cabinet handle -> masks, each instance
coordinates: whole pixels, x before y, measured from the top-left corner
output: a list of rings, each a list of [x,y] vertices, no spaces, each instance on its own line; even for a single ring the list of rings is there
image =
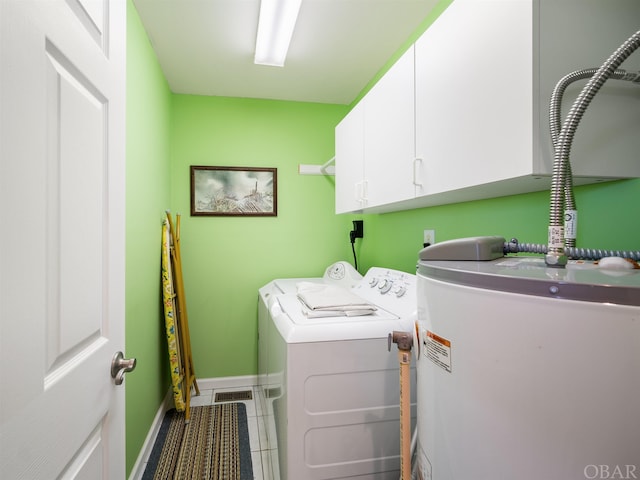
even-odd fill
[[[362,196],[362,200],[363,206],[366,206],[368,202],[368,180],[365,179],[363,182]]]
[[[419,175],[418,168],[421,163],[422,165],[422,158],[418,157],[414,159],[413,164],[413,182],[414,186],[417,186],[422,187],[422,183],[418,181]]]
[[[355,199],[359,202],[361,206],[366,206],[367,202],[367,189],[368,181],[364,180],[355,184]]]

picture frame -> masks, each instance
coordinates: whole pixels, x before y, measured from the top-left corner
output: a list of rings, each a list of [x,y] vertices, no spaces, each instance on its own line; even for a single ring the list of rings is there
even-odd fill
[[[191,188],[191,216],[277,216],[277,168],[240,167],[218,166],[190,166]]]

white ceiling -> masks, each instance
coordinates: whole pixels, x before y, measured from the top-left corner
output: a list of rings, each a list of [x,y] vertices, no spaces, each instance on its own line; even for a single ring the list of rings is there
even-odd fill
[[[255,65],[253,59],[260,0],[133,0],[171,89],[174,93],[344,104],[349,104],[410,36],[432,9],[438,0],[303,0],[284,68]]]

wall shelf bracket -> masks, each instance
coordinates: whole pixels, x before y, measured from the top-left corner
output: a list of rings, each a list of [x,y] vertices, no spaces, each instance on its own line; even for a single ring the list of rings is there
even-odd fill
[[[333,157],[322,165],[311,165],[299,164],[299,175],[335,175],[335,157]]]

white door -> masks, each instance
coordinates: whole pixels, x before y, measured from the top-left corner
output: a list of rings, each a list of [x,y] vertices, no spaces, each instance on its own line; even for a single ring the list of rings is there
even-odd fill
[[[124,235],[125,78],[126,0],[0,0],[0,453],[0,477],[8,479],[101,478],[124,479],[124,388],[116,386],[109,369],[114,352],[124,348]]]

